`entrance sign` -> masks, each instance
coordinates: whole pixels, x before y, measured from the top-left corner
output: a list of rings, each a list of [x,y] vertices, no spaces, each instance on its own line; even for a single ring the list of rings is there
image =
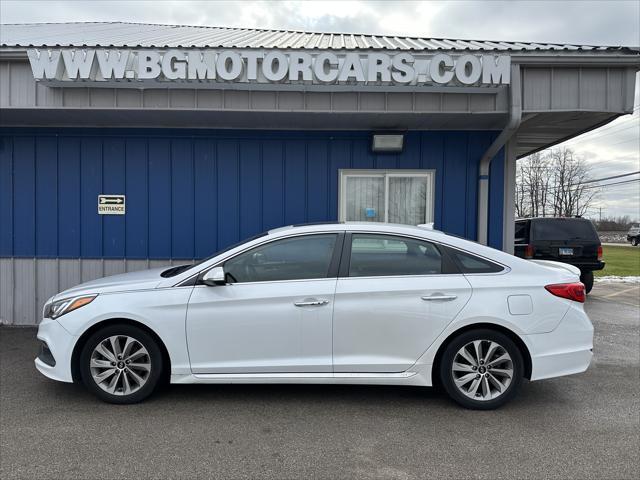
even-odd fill
[[[167,50],[147,49],[111,49],[88,48],[84,49],[31,49],[27,51],[35,80],[53,80],[66,82],[122,82],[124,86],[142,86],[146,83],[158,84],[184,83],[287,84],[310,84],[314,85],[333,84],[379,86],[405,86],[409,85],[444,86],[493,86],[510,84],[510,59],[509,55],[467,54],[462,55],[415,53],[402,52],[398,53],[366,52],[362,53],[323,50],[310,52],[302,51],[264,50],[171,49]]]
[[[125,195],[98,195],[98,214],[103,215],[124,215],[126,202],[125,201]]]

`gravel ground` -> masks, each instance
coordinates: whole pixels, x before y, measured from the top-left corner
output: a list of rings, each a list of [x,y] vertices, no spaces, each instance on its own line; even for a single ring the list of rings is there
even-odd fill
[[[596,286],[586,305],[596,328],[595,361],[586,374],[525,384],[519,397],[499,411],[485,412],[466,411],[454,405],[441,393],[431,389],[401,387],[299,386],[172,386],[140,405],[114,406],[98,402],[81,387],[47,380],[34,369],[32,361],[36,350],[35,329],[0,327],[0,477],[4,479],[175,478],[410,478],[637,478],[640,472],[639,309],[640,286],[608,284]]]

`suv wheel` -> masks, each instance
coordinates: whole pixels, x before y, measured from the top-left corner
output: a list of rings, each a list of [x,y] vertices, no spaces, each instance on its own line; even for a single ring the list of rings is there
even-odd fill
[[[593,271],[585,271],[581,273],[580,280],[585,286],[585,291],[588,295],[592,289],[594,284],[594,276]]]
[[[163,368],[162,353],[156,341],[144,330],[128,325],[121,324],[108,326],[95,332],[84,345],[80,357],[80,369],[83,382],[89,390],[101,399],[109,403],[126,404],[139,402],[149,396],[158,384]]]
[[[445,349],[440,366],[440,381],[450,397],[465,408],[484,410],[495,409],[506,403],[516,395],[521,384],[524,372],[524,363],[519,349],[510,338],[499,332],[486,329],[479,329],[466,332],[454,339]]]
[[[631,240],[632,246],[637,246],[638,244],[638,239],[639,238],[635,237]]]

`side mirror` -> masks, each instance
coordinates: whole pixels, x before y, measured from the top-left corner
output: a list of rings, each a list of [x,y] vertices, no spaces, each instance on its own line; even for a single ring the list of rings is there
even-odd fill
[[[226,283],[226,276],[223,267],[215,267],[206,272],[202,279],[203,283],[208,286],[225,285]]]

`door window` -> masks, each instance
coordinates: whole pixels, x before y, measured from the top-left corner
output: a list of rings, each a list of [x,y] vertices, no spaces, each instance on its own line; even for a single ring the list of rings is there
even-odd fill
[[[376,276],[430,275],[442,273],[443,267],[442,255],[436,246],[429,242],[406,238],[383,235],[363,234],[353,234],[352,239],[351,253],[349,267],[349,277]]]
[[[373,170],[340,170],[340,221],[347,221],[384,222],[416,225],[433,222],[433,198],[434,194],[433,181],[433,171]]]
[[[503,271],[503,267],[487,260],[465,252],[451,248],[448,249],[448,250],[456,263],[461,273],[469,274],[476,273],[495,273]]]
[[[224,263],[224,267],[229,283],[259,282],[323,278],[327,277],[336,241],[337,234],[318,234],[277,240],[238,255]]]

